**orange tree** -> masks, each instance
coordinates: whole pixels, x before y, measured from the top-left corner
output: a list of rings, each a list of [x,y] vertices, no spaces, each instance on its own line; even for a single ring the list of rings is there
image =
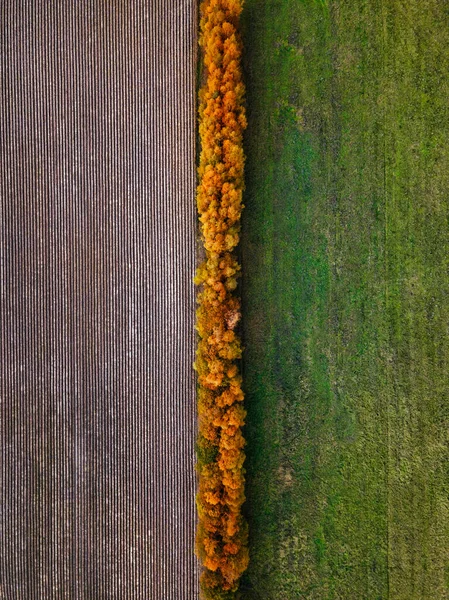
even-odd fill
[[[240,268],[234,252],[239,240],[240,220],[242,204],[244,158],[242,142],[246,121],[243,104],[244,94],[240,61],[242,49],[238,26],[242,5],[241,0],[203,0],[200,6],[200,40],[204,62],[204,84],[200,90],[199,107],[199,131],[201,148],[198,172],[197,205],[206,258],[198,270],[195,282],[202,287],[198,295],[197,326],[199,337],[195,367],[198,374],[198,398],[199,432],[197,447],[199,482],[197,501],[199,520],[196,543],[197,552],[204,567],[201,579],[201,592],[204,599],[235,599],[240,577],[248,565],[247,526],[241,514],[241,507],[244,501],[244,440],[242,433],[246,413],[242,403],[244,398],[238,366],[242,350],[236,327],[240,318],[240,302],[235,293]]]

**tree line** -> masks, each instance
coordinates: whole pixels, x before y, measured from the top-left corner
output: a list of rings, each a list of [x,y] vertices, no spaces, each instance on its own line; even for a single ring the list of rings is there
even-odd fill
[[[203,58],[204,79],[199,98],[199,133],[201,146],[198,173],[197,204],[205,253],[205,258],[196,275],[196,283],[201,286],[199,294],[196,325],[199,336],[195,365],[198,375],[198,399],[199,433],[197,443],[197,466],[199,477],[197,504],[199,519],[196,542],[196,549],[204,568],[201,577],[201,594],[204,599],[224,600],[235,598],[240,577],[248,564],[248,529],[240,510],[244,501],[244,440],[242,430],[246,415],[243,403],[242,381],[238,366],[243,350],[236,330],[241,316],[239,299],[235,293],[240,267],[234,252],[239,240],[244,168],[243,135],[246,123],[241,65],[242,45],[238,27],[242,4],[241,0],[203,0],[200,5],[200,42]]]

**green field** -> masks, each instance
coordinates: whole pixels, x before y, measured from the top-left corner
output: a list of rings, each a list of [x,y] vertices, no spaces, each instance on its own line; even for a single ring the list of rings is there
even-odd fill
[[[440,600],[449,598],[449,3],[439,0],[328,0],[246,0],[243,16],[248,113],[246,187],[241,251],[245,357],[243,365],[247,405],[247,515],[250,526],[251,564],[242,586],[246,600]]]

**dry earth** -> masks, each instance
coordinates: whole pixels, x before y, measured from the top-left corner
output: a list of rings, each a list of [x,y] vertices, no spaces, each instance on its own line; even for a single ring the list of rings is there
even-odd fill
[[[0,600],[100,600],[104,599],[191,600],[198,596],[198,568],[193,552],[195,520],[194,493],[195,384],[192,366],[194,358],[194,287],[196,224],[194,200],[196,1],[164,0],[95,1],[3,0],[0,4],[0,254]]]

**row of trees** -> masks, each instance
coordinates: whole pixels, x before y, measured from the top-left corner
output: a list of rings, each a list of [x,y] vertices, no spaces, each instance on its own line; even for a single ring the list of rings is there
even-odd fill
[[[197,499],[199,522],[197,533],[197,552],[205,568],[201,577],[202,598],[219,600],[235,598],[239,580],[248,563],[248,530],[240,510],[244,500],[244,440],[242,432],[246,414],[242,404],[244,398],[238,366],[242,348],[236,329],[240,316],[240,303],[235,294],[240,267],[233,252],[238,243],[242,202],[244,156],[241,142],[246,121],[243,104],[244,94],[240,62],[242,47],[238,32],[238,22],[242,7],[241,0],[203,0],[200,6],[200,40],[204,62],[204,84],[200,90],[199,127],[201,150],[198,174],[197,205],[206,257],[197,274],[196,283],[202,286],[198,296],[197,325],[199,341],[195,366],[198,374],[199,389],[198,394],[199,434],[197,445],[199,484]]]

